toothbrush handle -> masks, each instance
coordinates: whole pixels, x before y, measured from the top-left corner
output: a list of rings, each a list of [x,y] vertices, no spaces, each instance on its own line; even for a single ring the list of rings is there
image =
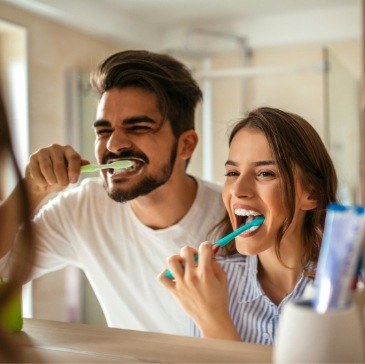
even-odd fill
[[[99,166],[94,164],[90,164],[82,166],[81,165],[80,172],[83,173],[87,173],[94,172],[98,170],[99,170]]]
[[[226,245],[236,237],[245,231],[252,227],[262,225],[264,221],[264,217],[263,216],[259,216],[250,222],[242,226],[225,236],[221,238],[212,244],[215,247],[222,247]],[[165,271],[165,276],[170,279],[174,278],[170,270]],[[194,257],[194,258],[196,262],[198,261],[198,257],[197,253]],[[216,254],[216,249],[215,252]]]

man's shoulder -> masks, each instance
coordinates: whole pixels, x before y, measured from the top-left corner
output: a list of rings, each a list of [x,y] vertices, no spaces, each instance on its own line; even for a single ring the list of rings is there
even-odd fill
[[[213,194],[221,195],[222,189],[222,185],[221,185],[217,183],[201,179],[196,177],[196,179],[200,188],[204,191],[207,191],[212,193]]]
[[[219,222],[225,213],[225,209],[222,198],[222,186],[216,183],[197,178],[198,187],[198,191],[197,196],[194,203],[195,207],[198,211],[204,210],[204,216],[206,217],[209,215],[212,219]],[[211,208],[206,209],[207,205]],[[194,206],[193,209],[194,212]]]

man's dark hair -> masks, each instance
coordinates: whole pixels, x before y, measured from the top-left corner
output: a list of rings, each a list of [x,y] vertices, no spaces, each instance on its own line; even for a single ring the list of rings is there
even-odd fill
[[[183,131],[195,128],[194,121],[196,104],[202,100],[202,92],[186,66],[169,55],[155,53],[142,50],[130,50],[117,53],[109,57],[99,65],[95,72],[92,73],[90,80],[92,87],[101,95],[105,92],[113,88],[121,89],[125,87],[132,86],[140,87],[155,93],[158,100],[158,106],[161,113],[165,120],[169,120],[175,137],[179,137]]]

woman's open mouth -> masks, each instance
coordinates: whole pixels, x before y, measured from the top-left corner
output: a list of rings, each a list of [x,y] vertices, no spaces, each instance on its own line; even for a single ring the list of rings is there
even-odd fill
[[[241,226],[250,222],[259,216],[264,216],[258,212],[253,210],[249,210],[241,208],[235,208],[234,211],[236,219],[236,228],[237,228]],[[247,230],[243,233],[240,235],[247,235],[258,229],[261,225],[259,226],[254,226]]]

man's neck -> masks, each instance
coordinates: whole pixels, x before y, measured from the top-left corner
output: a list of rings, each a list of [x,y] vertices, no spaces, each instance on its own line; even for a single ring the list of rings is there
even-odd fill
[[[131,201],[131,206],[134,212],[140,221],[147,226],[156,230],[166,228],[175,224],[184,217],[191,207],[195,199],[197,191],[197,182],[190,176],[184,174],[184,177],[178,181],[171,179],[166,183],[150,193],[148,195],[139,197]]]

